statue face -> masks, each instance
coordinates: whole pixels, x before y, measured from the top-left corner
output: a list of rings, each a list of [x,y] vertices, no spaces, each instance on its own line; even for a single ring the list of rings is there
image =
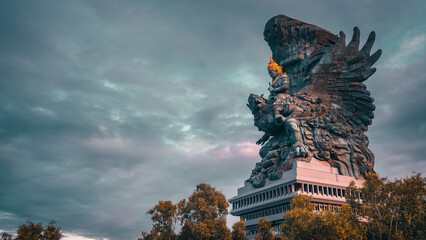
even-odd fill
[[[274,70],[272,69],[268,71],[268,72],[271,77],[271,78],[275,78],[278,74],[278,70]]]

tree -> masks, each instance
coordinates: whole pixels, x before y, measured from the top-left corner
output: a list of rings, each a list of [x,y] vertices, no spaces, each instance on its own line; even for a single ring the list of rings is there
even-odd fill
[[[274,238],[274,230],[272,226],[272,222],[263,217],[259,219],[257,229],[258,234],[256,235],[254,239],[257,240],[273,240]]]
[[[226,225],[226,217],[228,213],[227,209],[229,205],[225,196],[210,185],[205,183],[201,183],[196,186],[196,189],[193,194],[189,197],[187,201],[184,199],[178,203],[178,211],[183,225],[180,234],[179,239],[224,239],[226,240],[231,238],[231,234]]]
[[[2,240],[13,240],[13,236],[10,234],[6,232],[2,232],[1,239]]]
[[[345,239],[361,239],[359,240],[365,239],[365,229],[364,227],[353,212],[350,206],[344,205],[339,209],[338,213],[336,213],[329,211],[316,212],[317,216],[316,224],[317,226],[316,231],[317,239],[328,239],[332,240]]]
[[[426,178],[421,177],[420,172],[419,174],[396,181],[395,187],[396,191],[392,196],[393,201],[400,204],[400,217],[398,223],[395,227],[396,231],[400,231],[406,239],[426,239],[426,191]]]
[[[177,220],[177,210],[176,206],[170,201],[158,201],[160,202],[147,212],[147,213],[151,215],[151,219],[153,222],[153,227],[151,232],[147,233],[143,232],[141,240],[148,240],[152,239],[163,240],[171,240],[176,239],[175,229],[175,225]]]
[[[315,224],[315,220],[313,212],[314,207],[311,203],[312,197],[304,195],[299,195],[294,197],[290,203],[291,210],[284,216],[284,222],[281,227],[283,235],[289,239],[311,239],[313,234],[312,229]]]
[[[56,225],[54,221],[52,221],[47,225],[44,228],[41,223],[34,224],[33,222],[29,221],[27,223],[19,226],[17,232],[17,236],[15,239],[11,234],[4,232],[2,233],[1,240],[13,240],[11,239],[18,240],[58,240],[62,238],[61,227]]]
[[[237,222],[232,226],[232,232],[231,234],[232,240],[247,240],[247,237],[248,233],[246,229],[245,228],[245,221],[243,220],[241,220]]]
[[[390,181],[386,178],[381,178],[376,174],[368,174],[362,188],[357,188],[353,182],[347,189],[346,199],[351,206],[353,210],[360,218],[365,219],[363,224],[367,229],[367,239],[426,239],[425,231],[426,227],[426,216],[425,212],[426,202],[426,179],[417,174],[400,180]],[[360,200],[357,199],[360,195]]]
[[[151,214],[153,223],[153,229],[149,232],[142,232],[142,236],[138,240],[147,240],[162,239],[166,240],[181,239],[187,240],[196,239],[218,239],[231,240],[231,233],[226,224],[226,217],[228,213],[227,209],[229,205],[225,196],[209,184],[202,183],[197,185],[195,191],[188,199],[184,199],[175,205],[170,201],[161,201],[146,213]],[[176,234],[175,229],[176,222],[180,222],[181,230],[179,234]]]
[[[18,235],[17,240],[26,240],[39,239],[41,240],[43,236],[42,234],[43,232],[43,227],[41,223],[35,224],[32,222],[28,221],[27,223],[22,225],[18,227],[18,232],[17,230]]]
[[[248,231],[245,228],[245,221],[243,220],[241,220],[237,222],[232,226],[232,232],[231,234],[232,240],[247,240]]]
[[[311,202],[313,197],[305,195],[298,195],[290,201],[291,209],[284,217],[284,222],[281,227],[282,231],[282,236],[286,239],[292,240],[313,239],[328,239],[332,240],[336,239],[363,239],[365,235],[365,230],[359,221],[348,206],[343,206],[338,213],[327,211],[318,212],[314,210],[314,206]]]
[[[54,221],[51,221],[48,225],[44,227],[43,234],[43,240],[58,240],[62,238],[62,236],[61,227],[57,226],[56,225]]]

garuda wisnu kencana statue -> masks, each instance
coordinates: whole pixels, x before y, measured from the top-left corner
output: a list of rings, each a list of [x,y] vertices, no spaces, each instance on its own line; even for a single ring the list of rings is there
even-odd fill
[[[369,142],[365,132],[372,121],[375,107],[369,92],[363,82],[377,70],[371,66],[380,58],[381,50],[369,55],[375,39],[375,33],[371,32],[364,46],[359,50],[360,34],[359,29],[355,26],[352,40],[346,45],[344,32],[340,32],[339,36],[319,27],[299,21],[283,15],[278,15],[267,22],[264,32],[264,36],[273,53],[267,68],[272,80],[269,84],[269,98],[251,94],[247,104],[254,116],[254,125],[265,134],[256,142],[262,146],[259,152],[262,161],[257,163],[248,181],[255,187],[263,187],[267,178],[271,180],[279,179],[285,171],[291,169],[294,161],[322,162],[338,169],[339,174],[353,177],[357,179],[363,179],[366,173],[373,172],[374,155],[368,148]]]

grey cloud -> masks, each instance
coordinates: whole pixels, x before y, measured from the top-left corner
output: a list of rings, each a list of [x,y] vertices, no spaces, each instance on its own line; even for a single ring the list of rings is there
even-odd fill
[[[376,155],[377,169],[382,171],[393,177],[403,177],[410,174],[412,171],[423,172],[426,170],[426,162],[424,158],[425,148],[426,120],[425,122],[426,96],[422,93],[426,86],[426,80],[423,73],[419,71],[425,64],[426,58],[423,57],[416,62],[399,67],[393,68],[384,67],[370,83],[373,96],[377,93],[375,103],[377,107],[375,114],[376,119],[374,120],[369,132],[370,140],[370,145]]]

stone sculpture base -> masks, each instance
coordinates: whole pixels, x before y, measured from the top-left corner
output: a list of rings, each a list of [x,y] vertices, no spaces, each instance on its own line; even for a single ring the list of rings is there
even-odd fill
[[[249,239],[253,239],[256,234],[257,223],[260,217],[265,217],[272,222],[276,233],[280,232],[280,226],[283,221],[283,216],[290,208],[289,203],[293,197],[299,194],[303,194],[312,195],[315,206],[315,210],[329,210],[334,211],[338,209],[341,205],[346,204],[345,197],[345,189],[351,181],[354,181],[358,187],[362,186],[363,180],[357,180],[352,177],[339,175],[337,168],[324,165],[324,162],[316,161],[308,163],[300,161],[295,161],[292,168],[284,173],[280,179],[272,181],[267,179],[264,187],[260,188],[254,188],[250,183],[245,182],[244,187],[238,188],[238,195],[228,200],[232,205],[231,215],[238,216],[246,221],[246,229],[250,232]]]

